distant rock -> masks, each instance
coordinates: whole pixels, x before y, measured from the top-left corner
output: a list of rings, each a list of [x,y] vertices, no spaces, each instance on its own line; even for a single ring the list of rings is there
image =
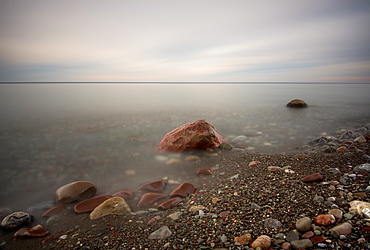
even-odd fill
[[[67,203],[88,198],[89,198],[95,194],[97,190],[95,184],[91,182],[87,181],[77,181],[65,185],[61,187],[56,190],[56,201],[59,202],[63,202]]]
[[[289,103],[288,102],[286,106],[288,107],[295,108],[303,108],[308,107],[307,103],[305,101],[298,99],[293,99],[295,100],[291,100]]]
[[[218,134],[214,126],[208,123],[204,120],[199,120],[197,121],[191,122],[183,125],[173,130],[166,134],[160,143],[158,147],[160,151],[169,152],[180,152],[190,150],[203,150],[212,149],[217,147],[223,143],[227,142],[225,138]]]

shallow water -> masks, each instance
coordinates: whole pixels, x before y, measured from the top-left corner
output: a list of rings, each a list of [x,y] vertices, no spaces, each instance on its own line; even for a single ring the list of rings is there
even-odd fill
[[[15,210],[24,210],[33,204],[54,199],[54,191],[60,186],[76,180],[89,180],[95,182],[102,193],[112,193],[120,190],[135,189],[142,183],[165,178],[181,181],[193,175],[203,164],[186,163],[181,155],[161,155],[156,151],[156,147],[164,135],[171,130],[185,123],[200,119],[205,119],[216,127],[217,131],[230,141],[237,136],[244,135],[248,138],[239,145],[249,152],[275,153],[290,152],[298,152],[300,147],[324,132],[332,133],[340,129],[350,129],[370,122],[369,101],[370,84],[139,84],[32,84],[0,85],[0,113],[1,117],[0,136],[0,156],[1,160],[0,177],[0,207],[9,207]],[[286,103],[295,98],[303,99],[309,104],[309,108],[301,109],[290,109],[285,107]],[[167,165],[166,161],[180,156],[181,163],[177,165]]]

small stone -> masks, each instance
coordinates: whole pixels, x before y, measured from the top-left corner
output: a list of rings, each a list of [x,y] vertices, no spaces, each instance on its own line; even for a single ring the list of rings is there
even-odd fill
[[[164,239],[170,237],[172,233],[167,226],[164,226],[155,231],[151,233],[148,237],[148,239]]]
[[[256,240],[252,242],[251,247],[254,248],[258,248],[258,247],[262,249],[269,249],[271,245],[271,238],[269,236],[265,235],[260,235],[262,236],[259,236]]]
[[[347,222],[337,225],[330,230],[334,230],[341,235],[348,235],[352,233],[352,225],[350,223]]]
[[[324,198],[321,196],[316,196],[313,198],[314,202],[320,203],[324,202]]]
[[[20,227],[23,225],[30,224],[32,221],[32,215],[26,212],[21,212],[23,211],[19,212],[15,212],[8,215],[2,220],[1,225],[0,225],[3,230],[9,230],[9,231],[18,229]]]
[[[248,166],[251,167],[256,167],[259,163],[260,165],[260,161],[253,161],[249,162]]]
[[[370,173],[370,163],[366,163],[358,165],[353,169],[356,173],[357,172],[365,171]]]
[[[319,173],[314,173],[316,174],[313,174],[306,176],[300,180],[303,182],[308,183],[315,182],[319,182],[323,180],[323,176]]]
[[[365,143],[367,141],[365,137],[363,136],[359,136],[355,138],[354,141],[354,142],[361,143]]]
[[[279,220],[271,218],[267,218],[264,223],[265,226],[271,228],[278,228],[282,226],[282,224]]]
[[[226,235],[224,233],[220,238],[221,242],[226,243],[228,239]]]
[[[56,201],[59,202],[67,203],[88,198],[89,198],[95,194],[97,190],[95,184],[91,182],[87,181],[77,181],[65,185],[57,189],[55,193],[56,197]]]
[[[305,233],[302,235],[303,240],[304,239],[308,239],[311,238],[315,235],[313,231],[309,231]]]
[[[327,226],[335,223],[335,217],[331,214],[321,214],[317,216],[314,219],[315,224],[321,226]]]
[[[185,157],[185,161],[192,162],[200,162],[201,160],[199,156],[194,155],[190,155]]]
[[[331,214],[337,219],[342,219],[343,215],[343,212],[339,209],[331,209],[330,211],[329,209],[329,214]]]
[[[242,246],[246,244],[248,244],[252,242],[252,239],[251,234],[245,234],[239,237],[235,237],[234,240],[234,241],[238,243]]]
[[[356,212],[354,213],[361,215],[359,216],[363,216],[363,212],[362,212],[364,208],[370,209],[370,203],[362,201],[356,200],[350,202],[350,206],[349,211]]]
[[[194,205],[189,208],[189,212],[198,212],[200,210],[205,210],[206,208],[205,206],[201,205]]]
[[[173,219],[171,220],[175,220],[179,219],[179,218],[183,213],[179,211],[174,213],[173,213],[167,216],[167,217]]]
[[[322,236],[316,236],[312,238],[311,237],[311,242],[314,244],[321,243],[319,242],[324,242],[326,239],[326,237]]]
[[[277,166],[269,166],[268,169],[268,171],[275,173],[276,172],[281,172],[283,169]]]
[[[308,231],[309,229],[310,231],[312,220],[308,217],[304,217],[300,219],[296,222],[296,227],[299,231],[304,232]]]
[[[309,248],[313,246],[312,242],[308,239],[303,239],[299,240],[295,240],[290,242],[290,243],[294,249],[300,249],[300,248],[304,249]]]
[[[260,210],[261,209],[261,205],[260,207],[259,205],[255,203],[251,203],[251,208],[253,209]]]
[[[297,232],[295,230],[291,230],[287,235],[286,240],[289,242],[296,240],[299,240],[299,236]]]
[[[104,201],[103,203],[98,206],[92,211],[90,215],[90,219],[95,219],[111,214],[121,214],[119,215],[127,214],[131,214],[131,210],[129,206],[123,198],[119,197],[114,197]]]
[[[291,248],[291,244],[289,242],[285,242],[281,245],[281,249],[286,250],[290,250]]]
[[[95,208],[106,200],[113,197],[114,196],[108,195],[103,195],[105,196],[100,196],[85,200],[79,203],[74,206],[74,211],[77,213],[81,213],[90,212],[94,210]]]

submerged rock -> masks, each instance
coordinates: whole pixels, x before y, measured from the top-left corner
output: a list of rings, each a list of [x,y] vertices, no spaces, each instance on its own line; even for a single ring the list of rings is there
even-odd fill
[[[152,206],[154,202],[155,202],[166,197],[167,197],[167,195],[162,193],[156,193],[150,192],[152,193],[145,193],[141,198],[137,205],[138,208],[146,208]]]
[[[195,193],[196,189],[196,188],[193,184],[189,183],[183,183],[178,186],[170,193],[170,197],[182,197],[184,198],[191,194]]]
[[[79,203],[74,206],[74,211],[77,213],[84,213],[93,211],[94,209],[108,199],[112,198],[114,196],[110,195],[103,195],[105,196],[100,196],[85,200]]]
[[[160,181],[156,181],[144,184],[139,187],[138,190],[142,192],[158,192],[162,191],[165,187],[166,183],[165,180],[158,180]]]
[[[63,202],[67,203],[71,202],[88,198],[95,194],[97,190],[95,184],[91,182],[87,181],[77,181],[65,185],[61,187],[56,190],[56,201],[59,202]]]
[[[293,99],[295,100],[290,100],[292,101],[288,102],[286,106],[288,107],[297,108],[303,108],[308,107],[307,103],[304,101],[300,99]]]
[[[170,236],[171,236],[172,233],[167,226],[164,226],[155,231],[151,233],[148,237],[148,239],[164,239]]]
[[[200,150],[216,148],[221,144],[226,142],[226,139],[217,133],[215,127],[208,123],[204,120],[200,120],[192,122],[183,125],[173,130],[166,134],[160,143],[158,147],[160,151],[173,152],[180,152],[188,150]]]

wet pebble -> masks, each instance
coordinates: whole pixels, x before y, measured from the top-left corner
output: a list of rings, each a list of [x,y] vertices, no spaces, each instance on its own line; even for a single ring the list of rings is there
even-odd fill
[[[166,226],[164,226],[151,233],[148,237],[148,239],[164,239],[170,237],[172,233],[168,227]]]
[[[9,230],[9,231],[18,229],[20,227],[23,225],[30,224],[32,221],[32,215],[26,212],[21,212],[23,211],[19,212],[15,212],[8,215],[2,220],[1,224],[1,228],[4,230]]]
[[[306,239],[301,239],[299,240],[295,240],[290,242],[290,243],[294,249],[300,249],[300,248],[304,249],[312,247],[313,245],[311,241],[312,240]]]
[[[296,222],[296,226],[297,230],[302,231],[300,232],[305,232],[309,230],[310,230],[312,221],[309,217],[304,217],[300,219]]]

